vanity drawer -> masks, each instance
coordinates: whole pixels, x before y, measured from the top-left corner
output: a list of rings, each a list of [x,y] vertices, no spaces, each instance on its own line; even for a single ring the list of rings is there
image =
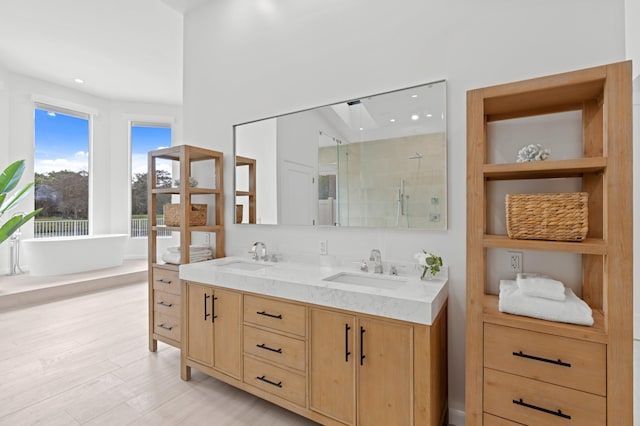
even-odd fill
[[[244,295],[244,321],[277,330],[290,333],[304,337],[306,334],[306,307],[301,305],[249,295]]]
[[[484,367],[503,371],[600,395],[606,396],[606,346],[601,344],[491,324],[484,324]]]
[[[153,289],[179,295],[181,294],[180,282],[178,274],[178,271],[174,271],[155,267],[153,269]]]
[[[305,376],[291,372],[257,360],[253,358],[244,356],[244,382],[285,399],[301,406],[306,406],[306,385]]]
[[[285,336],[244,325],[244,352],[285,366],[304,371],[306,363],[305,352],[305,341]]]
[[[155,333],[176,341],[180,341],[180,321],[179,317],[175,317],[171,315],[165,315],[156,311],[154,314],[154,331]]]
[[[585,426],[606,424],[606,398],[588,393],[562,387],[490,369],[484,368],[484,412],[527,425],[576,425]]]
[[[181,297],[175,294],[156,290],[154,292],[154,311],[167,315],[173,316],[180,319],[181,311],[180,307]]]
[[[522,424],[518,423],[499,417],[487,413],[483,413],[483,426],[522,426]]]

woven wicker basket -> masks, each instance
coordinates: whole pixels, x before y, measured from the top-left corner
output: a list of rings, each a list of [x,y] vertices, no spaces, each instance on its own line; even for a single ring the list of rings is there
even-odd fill
[[[189,216],[189,226],[200,226],[206,224],[207,216],[207,204],[192,204]],[[165,204],[163,207],[164,217],[166,226],[180,226],[181,204]]]
[[[507,194],[505,200],[507,229],[508,237],[514,239],[527,239],[561,241],[583,241],[588,233],[588,192],[575,192],[573,193],[520,194]]]

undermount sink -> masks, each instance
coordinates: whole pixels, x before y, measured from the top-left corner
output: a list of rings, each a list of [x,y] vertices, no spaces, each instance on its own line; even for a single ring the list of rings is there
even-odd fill
[[[219,267],[249,271],[253,271],[273,266],[274,265],[264,263],[252,262],[237,260],[236,261],[232,261],[226,264],[218,265]]]
[[[327,281],[339,283],[371,287],[377,288],[394,289],[399,287],[408,281],[406,279],[402,278],[378,275],[369,275],[346,272],[340,272],[340,273],[324,278],[323,281]]]

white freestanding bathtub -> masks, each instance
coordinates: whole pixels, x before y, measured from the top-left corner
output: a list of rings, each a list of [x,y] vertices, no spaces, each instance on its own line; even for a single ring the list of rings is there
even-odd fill
[[[29,239],[20,241],[24,256],[30,275],[36,276],[61,275],[111,267],[122,265],[124,259],[125,247],[128,236],[127,234],[105,234],[101,235]]]

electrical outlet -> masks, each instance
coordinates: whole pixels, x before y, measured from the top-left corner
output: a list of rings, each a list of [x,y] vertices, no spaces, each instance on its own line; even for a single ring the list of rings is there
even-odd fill
[[[514,273],[521,273],[522,271],[522,260],[523,256],[522,252],[509,251],[508,254],[508,259],[509,263],[508,265],[509,271],[513,272]]]
[[[319,251],[320,255],[327,255],[328,253],[327,240],[320,240],[319,243]]]
[[[203,242],[205,245],[209,245],[210,243],[210,234],[208,233],[204,233]]]

